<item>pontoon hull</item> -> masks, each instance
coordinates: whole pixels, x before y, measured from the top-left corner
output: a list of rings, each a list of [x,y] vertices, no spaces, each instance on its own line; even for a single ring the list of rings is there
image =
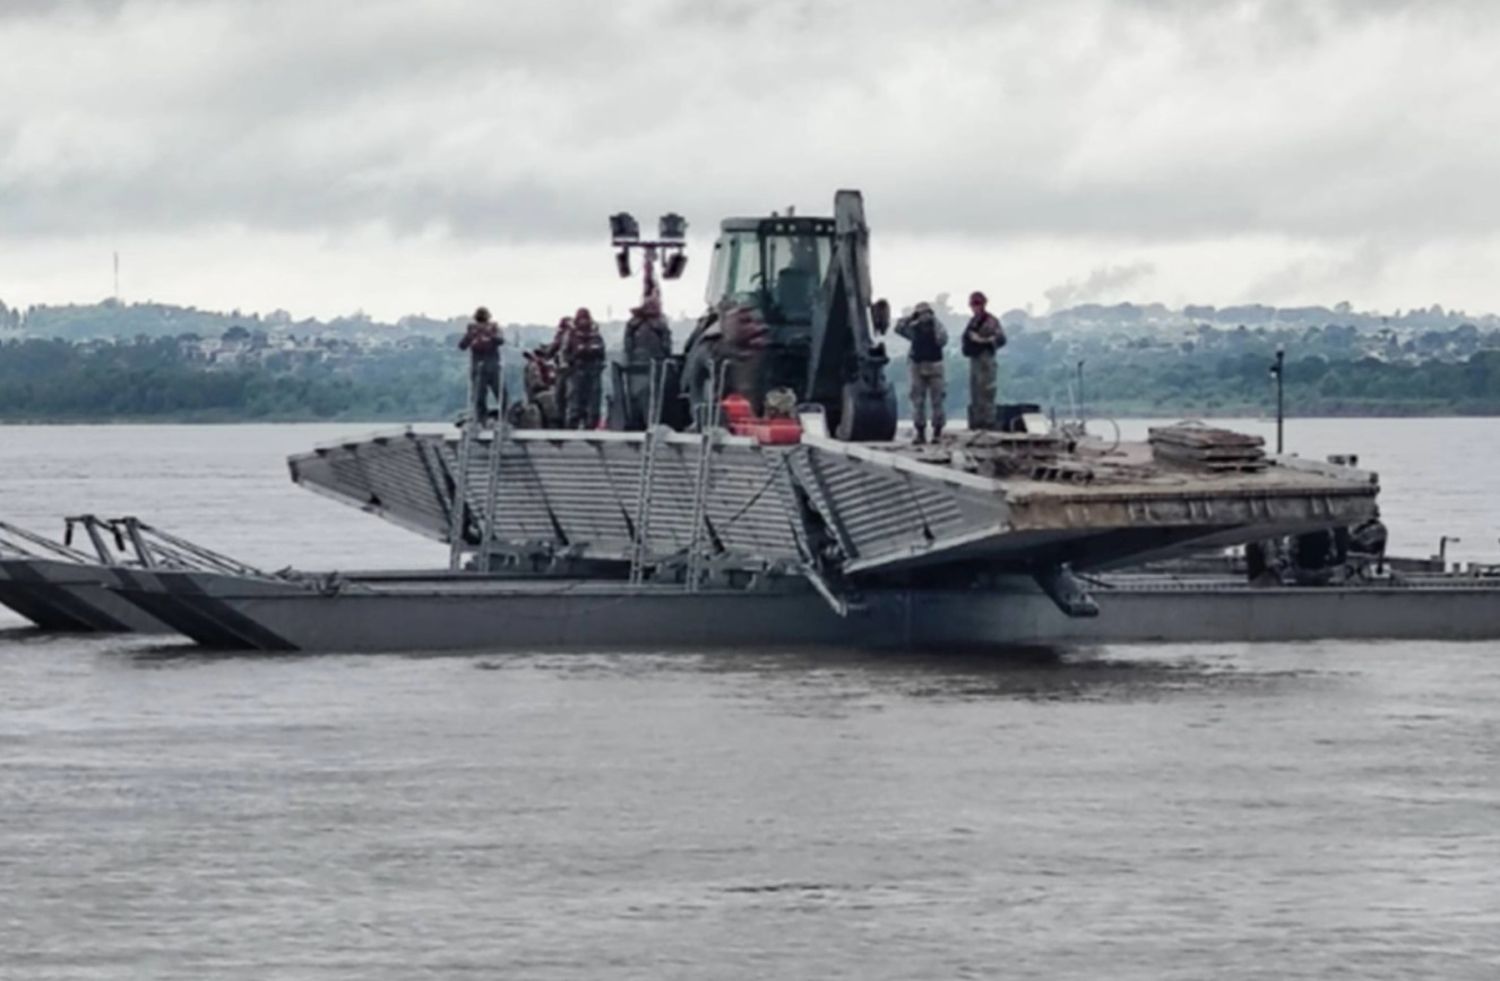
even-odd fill
[[[114,570],[106,566],[49,559],[18,558],[0,560],[0,604],[10,608],[42,629],[77,632],[125,632],[158,633],[171,632],[171,628],[109,588],[120,584]]]
[[[826,645],[873,649],[931,649],[1115,642],[1284,641],[1321,639],[1500,639],[1500,582],[1464,581],[1428,587],[1252,588],[1220,581],[1133,581],[1094,593],[1102,611],[1096,618],[1068,618],[1039,592],[888,590],[867,593],[861,608],[842,618],[811,588],[769,593],[642,588],[606,583],[475,579],[467,584],[420,582],[321,593],[295,585],[192,573],[133,573],[122,594],[205,646],[232,649],[371,652],[668,649],[764,649]]]

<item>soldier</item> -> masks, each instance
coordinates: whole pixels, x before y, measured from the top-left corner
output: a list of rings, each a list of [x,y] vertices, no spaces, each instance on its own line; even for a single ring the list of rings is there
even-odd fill
[[[526,354],[526,363],[524,379],[529,403],[535,407],[538,428],[561,428],[565,421],[558,402],[558,373],[555,359],[547,354],[548,346],[541,346]]]
[[[987,429],[994,427],[997,395],[996,388],[996,351],[1005,345],[1006,339],[1002,326],[996,317],[986,311],[987,299],[984,293],[976,291],[970,295],[971,318],[962,335],[962,354],[970,360],[970,391],[969,424],[972,429]]]
[[[738,304],[727,307],[723,312],[723,336],[721,348],[728,361],[730,388],[750,401],[758,413],[763,407],[762,368],[770,338],[769,331],[760,312],[752,305]]]
[[[686,342],[684,363],[679,381],[682,394],[688,398],[692,418],[695,425],[701,425],[713,396],[712,384],[719,361],[723,335],[723,325],[717,309],[711,309],[700,319]]]
[[[539,349],[538,353],[551,360],[555,374],[555,387],[556,425],[560,428],[566,428],[569,402],[568,393],[568,375],[567,352],[568,340],[573,328],[573,317],[564,317],[559,320],[553,340],[547,345]]]
[[[646,298],[639,307],[632,310],[632,315],[625,327],[624,350],[626,364],[646,364],[667,359],[672,354],[672,340],[670,326],[662,314],[660,299],[653,295]]]
[[[687,341],[680,384],[682,392],[688,397],[695,426],[703,426],[713,413],[713,403],[726,392],[715,389],[727,383],[730,389],[758,406],[762,398],[756,386],[770,333],[754,308],[726,299],[710,309],[701,317]],[[721,365],[728,367],[728,377],[721,382],[718,372]]]
[[[458,346],[460,350],[467,350],[470,355],[471,419],[479,425],[485,425],[490,418],[489,395],[493,392],[498,403],[500,378],[499,351],[504,341],[487,308],[481,306],[475,312],[474,316]]]
[[[928,303],[920,301],[908,316],[902,318],[895,326],[895,333],[909,341],[910,393],[915,434],[913,443],[920,445],[927,441],[928,405],[930,401],[934,443],[940,439],[945,422],[945,395],[944,349],[947,339],[946,330]]]
[[[665,363],[672,353],[672,340],[670,326],[662,315],[659,297],[651,294],[633,312],[625,327],[624,352],[632,415],[638,416],[642,426],[649,426],[652,421],[645,418],[651,401],[650,385],[651,375],[650,365],[655,362]]]
[[[559,359],[565,357],[567,342],[573,326],[573,318],[564,316],[560,319],[556,328],[553,340],[540,349],[548,358]]]
[[[587,308],[580,308],[575,315],[566,341],[568,402],[567,428],[591,430],[597,428],[600,418],[602,389],[601,382],[606,353],[604,341]]]

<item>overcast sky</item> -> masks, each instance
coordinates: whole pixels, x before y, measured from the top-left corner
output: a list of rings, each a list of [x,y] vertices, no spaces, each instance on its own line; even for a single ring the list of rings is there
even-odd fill
[[[863,188],[873,233],[875,288],[898,304],[981,286],[1006,307],[1101,301],[1337,303],[1372,309],[1431,305],[1500,311],[1500,2],[1342,2],[819,0],[423,0],[0,0],[0,298],[12,304],[96,300],[111,292],[111,252],[121,252],[123,297],[301,314],[454,315],[486,301],[506,320],[548,320],[581,303],[623,311],[633,291],[613,278],[604,216],[623,207],[645,217],[677,209],[706,237],[724,216],[795,206],[826,213],[836,187]],[[667,296],[673,311],[700,307],[703,260]]]

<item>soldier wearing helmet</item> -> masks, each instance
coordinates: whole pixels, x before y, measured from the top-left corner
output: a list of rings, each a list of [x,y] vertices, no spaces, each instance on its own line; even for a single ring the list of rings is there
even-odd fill
[[[920,445],[927,441],[928,408],[930,403],[934,442],[940,440],[945,423],[945,390],[944,350],[947,340],[947,332],[928,302],[918,302],[910,313],[895,324],[895,333],[909,341],[910,394],[915,432],[914,442]]]
[[[991,429],[995,423],[997,391],[996,351],[1005,345],[1006,338],[999,320],[987,311],[987,298],[983,292],[974,291],[969,300],[972,315],[962,335],[962,354],[970,360],[970,392],[969,423],[972,429]]]
[[[662,313],[660,300],[654,293],[646,297],[639,306],[633,309],[625,327],[623,342],[626,386],[628,397],[627,408],[631,425],[649,426],[654,421],[646,419],[651,401],[651,364],[660,363],[664,372],[672,353],[672,339],[670,325]]]
[[[567,384],[568,392],[567,428],[591,430],[598,427],[601,412],[602,378],[606,354],[605,344],[598,327],[587,308],[579,308],[573,317],[572,326],[566,341]]]
[[[482,426],[490,420],[489,395],[494,394],[498,406],[500,378],[500,348],[505,342],[487,307],[479,306],[458,345],[459,349],[468,351],[470,356],[471,421]]]

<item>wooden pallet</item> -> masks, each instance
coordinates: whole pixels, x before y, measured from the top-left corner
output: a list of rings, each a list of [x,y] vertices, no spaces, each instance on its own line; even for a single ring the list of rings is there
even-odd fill
[[[1197,425],[1179,425],[1164,427],[1153,427],[1148,430],[1148,440],[1153,444],[1167,444],[1192,449],[1263,449],[1265,441],[1262,437],[1239,433],[1229,430]]]
[[[1147,432],[1154,458],[1162,462],[1213,472],[1256,472],[1266,469],[1264,441],[1261,437],[1200,425],[1180,425],[1165,427],[1154,427]]]

